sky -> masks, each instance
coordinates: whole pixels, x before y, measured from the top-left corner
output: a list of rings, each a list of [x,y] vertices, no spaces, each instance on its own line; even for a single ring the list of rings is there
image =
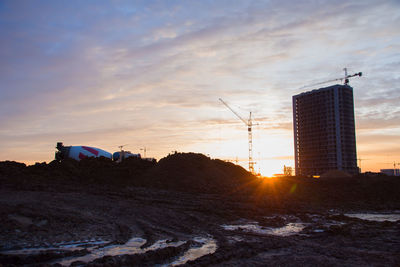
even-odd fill
[[[0,160],[13,160],[29,164],[53,160],[56,142],[62,142],[66,145],[84,145],[97,147],[112,152],[118,151],[120,145],[134,153],[142,153],[146,147],[146,156],[161,159],[174,151],[202,153],[211,157],[235,161],[247,168],[248,147],[247,126],[217,99],[222,98],[245,120],[251,112],[256,124],[253,128],[253,154],[256,162],[255,169],[265,175],[282,172],[283,165],[294,166],[293,153],[292,96],[314,88],[302,88],[306,85],[343,77],[343,68],[347,67],[350,74],[363,71],[363,76],[352,78],[349,83],[354,89],[357,153],[363,171],[378,171],[400,161],[400,2],[387,0],[371,1],[328,0],[296,1],[227,1],[223,0],[209,1],[40,1],[1,0],[0,6]]]

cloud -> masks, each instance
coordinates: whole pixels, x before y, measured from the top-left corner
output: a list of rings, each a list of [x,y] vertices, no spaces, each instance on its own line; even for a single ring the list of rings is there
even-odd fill
[[[72,1],[67,5],[60,2],[41,1],[33,3],[6,1],[0,9],[1,34],[0,47],[0,124],[1,146],[33,141],[44,142],[62,137],[75,142],[95,140],[100,144],[138,138],[142,143],[151,142],[160,149],[160,153],[167,151],[172,137],[181,146],[202,142],[208,137],[213,140],[213,130],[205,125],[232,124],[235,118],[217,102],[219,97],[243,108],[240,112],[246,117],[250,109],[261,123],[260,130],[290,132],[292,127],[291,96],[298,93],[301,86],[342,76],[342,67],[348,67],[352,71],[363,71],[366,76],[351,80],[355,92],[356,120],[360,134],[369,129],[386,129],[398,124],[398,74],[400,37],[397,29],[400,7],[398,1],[322,1],[318,2],[242,1],[233,4],[229,1],[194,2],[132,2],[128,1],[85,3]],[[208,129],[199,136],[202,126]]]

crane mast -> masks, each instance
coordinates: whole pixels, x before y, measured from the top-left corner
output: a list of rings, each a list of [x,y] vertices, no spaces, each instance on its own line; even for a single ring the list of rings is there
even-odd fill
[[[253,159],[252,140],[252,128],[253,124],[252,119],[252,114],[250,111],[249,118],[247,121],[243,118],[228,105],[225,101],[220,98],[218,99],[230,110],[247,126],[248,132],[248,142],[249,160],[248,164],[249,172],[250,172],[254,174],[254,163]]]

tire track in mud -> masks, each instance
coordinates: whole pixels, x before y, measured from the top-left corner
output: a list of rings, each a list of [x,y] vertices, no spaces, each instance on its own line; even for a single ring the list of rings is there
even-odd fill
[[[287,215],[258,211],[252,211],[246,214],[240,211],[245,209],[247,204],[235,203],[225,203],[222,199],[210,207],[210,202],[203,197],[192,198],[171,192],[168,196],[163,195],[164,201],[160,202],[156,196],[154,202],[150,199],[155,192],[150,192],[146,205],[141,205],[141,200],[122,197],[114,197],[107,200],[108,206],[104,208],[104,218],[94,229],[99,229],[105,226],[112,230],[109,235],[114,244],[123,243],[133,236],[140,236],[147,241],[139,249],[145,249],[150,247],[160,240],[168,239],[172,242],[185,241],[185,244],[175,247],[162,248],[135,255],[128,255],[106,256],[86,264],[93,266],[100,264],[115,266],[124,265],[135,265],[172,264],[192,248],[201,247],[201,244],[191,241],[196,236],[210,236],[215,240],[218,247],[215,252],[184,263],[188,265],[218,265],[222,264],[235,265],[256,265],[263,261],[263,265],[276,264],[290,265],[294,263],[307,265],[329,263],[333,264],[356,265],[360,264],[386,262],[389,266],[397,263],[399,253],[400,241],[395,237],[400,235],[400,227],[399,222],[372,222],[346,216],[327,213],[296,213]],[[301,233],[291,236],[276,236],[262,232],[247,231],[238,229],[230,231],[223,228],[223,224],[245,224],[253,221],[261,227],[281,227],[288,223],[299,221],[309,224]],[[0,262],[9,262],[20,263],[32,260],[39,262],[46,262],[57,255],[44,254],[33,257],[10,258],[2,257]],[[212,212],[214,208],[218,211],[224,204],[232,209],[233,216],[222,215],[218,212]],[[87,200],[87,205],[95,210],[100,203],[92,203],[92,196],[81,195],[81,201]],[[88,219],[93,222],[88,212],[80,219],[83,223]],[[71,201],[69,210],[80,202]],[[248,217],[241,217],[234,214],[251,215]],[[85,227],[86,223],[82,225],[77,224],[76,227]],[[61,254],[57,257],[64,257],[68,254]],[[78,251],[76,255],[86,251]],[[204,209],[203,201],[207,202]],[[236,206],[237,212],[231,207]],[[384,260],[378,253],[385,256]],[[182,199],[187,201],[182,205]],[[61,206],[57,211],[63,210]],[[126,208],[126,213],[121,211]],[[52,236],[46,236],[51,240]],[[91,233],[97,236],[95,232]]]

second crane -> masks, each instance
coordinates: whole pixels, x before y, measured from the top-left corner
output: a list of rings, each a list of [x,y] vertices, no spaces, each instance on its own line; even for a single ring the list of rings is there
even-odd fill
[[[249,172],[253,173],[254,175],[254,163],[252,153],[252,126],[255,125],[252,121],[252,114],[250,111],[249,115],[249,119],[247,120],[244,119],[228,105],[225,101],[220,98],[218,99],[230,110],[247,126],[248,130],[248,135],[249,155],[249,160],[248,164]]]

